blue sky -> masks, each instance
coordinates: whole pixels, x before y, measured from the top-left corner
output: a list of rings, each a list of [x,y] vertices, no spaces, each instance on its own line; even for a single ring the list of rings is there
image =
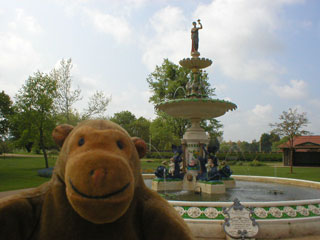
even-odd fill
[[[320,0],[205,0],[201,1],[131,0],[106,1],[82,0],[35,0],[21,1],[15,0],[1,1],[0,5],[0,88],[13,97],[28,77],[38,70],[48,72],[56,66],[62,58],[72,58],[74,66],[72,73],[74,86],[82,88],[83,100],[75,105],[79,110],[83,107],[90,96],[98,89],[113,97],[108,107],[108,115],[125,110],[131,111],[138,117],[155,118],[154,106],[147,102],[151,94],[146,81],[147,76],[166,58],[177,64],[180,59],[189,57],[191,44],[190,31],[193,21],[200,18],[203,25],[200,35],[200,56],[212,59],[214,64],[207,69],[210,84],[216,88],[216,98],[230,100],[238,105],[238,109],[218,118],[224,125],[224,140],[240,140],[251,141],[259,138],[262,133],[271,131],[268,124],[277,121],[280,114],[290,108],[298,108],[299,112],[306,112],[310,123],[307,129],[316,135],[320,135]]]

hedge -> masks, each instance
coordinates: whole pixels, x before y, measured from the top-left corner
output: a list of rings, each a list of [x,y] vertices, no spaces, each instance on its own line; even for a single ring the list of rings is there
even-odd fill
[[[159,159],[163,158],[164,159],[168,159],[174,156],[174,153],[172,152],[147,152],[146,156],[143,158],[155,159]]]
[[[244,153],[218,153],[217,156],[219,160],[234,161],[250,161],[257,160],[261,162],[269,161],[276,162],[281,162],[282,160],[282,153],[278,153],[274,152],[275,153],[252,153],[246,152]]]
[[[257,160],[261,162],[269,161],[276,162],[281,162],[282,160],[282,153],[272,152],[274,153],[255,153],[245,152],[243,153],[217,153],[216,156],[217,156],[219,160],[234,161],[250,161]],[[155,159],[154,158],[160,159],[158,158],[168,159],[174,156],[174,152],[147,152],[145,158]]]

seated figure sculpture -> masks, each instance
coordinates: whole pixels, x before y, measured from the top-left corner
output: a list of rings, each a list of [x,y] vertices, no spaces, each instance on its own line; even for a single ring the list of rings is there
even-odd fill
[[[216,150],[217,149],[209,145],[206,150],[205,145],[203,145],[202,148],[205,154],[205,156],[203,157],[199,157],[200,167],[201,170],[197,177],[197,180],[202,180],[207,181],[214,180],[218,180],[220,179],[220,175],[218,169],[218,160],[214,154]]]
[[[222,179],[225,178],[230,178],[231,174],[232,176],[232,171],[228,165],[227,166],[225,161],[224,160],[221,164],[221,169],[220,167],[219,173]]]
[[[183,179],[184,173],[180,171],[180,163],[182,163],[182,152],[183,154],[182,147],[180,146],[172,145],[172,150],[175,154],[175,155],[172,159],[173,165],[174,163],[173,173],[169,174],[168,178],[176,178]]]
[[[220,167],[218,163],[218,159],[215,155],[216,150],[217,152],[217,147],[213,145],[209,144],[206,149],[205,145],[202,146],[202,147],[205,157],[200,156],[198,159],[200,163],[200,172],[197,177],[197,180],[210,181],[225,179],[230,177],[232,173],[232,171],[225,161],[223,161]]]
[[[168,169],[164,166],[158,166],[156,172],[155,170],[155,175],[159,178],[179,179],[183,179],[184,174],[181,170],[180,164],[182,163],[182,152],[183,154],[182,147],[180,146],[172,145],[172,151],[173,151],[175,155],[171,158],[169,164],[165,161],[162,163],[165,165],[169,165],[169,169]]]
[[[208,179],[206,180],[220,180],[221,178],[220,171],[219,173],[218,166],[218,160],[216,156],[212,155],[211,155],[208,161],[209,167],[210,168],[208,172]]]
[[[158,166],[155,172],[156,177],[159,178],[166,178],[168,171],[166,168],[167,167],[162,166]]]
[[[208,157],[209,153],[206,149],[204,144],[202,147],[202,148],[205,154],[205,156],[204,157],[200,156],[198,159],[200,163],[200,172],[197,177],[197,180],[207,180],[208,176],[208,171],[206,170],[208,170],[207,166],[209,166],[208,163]]]

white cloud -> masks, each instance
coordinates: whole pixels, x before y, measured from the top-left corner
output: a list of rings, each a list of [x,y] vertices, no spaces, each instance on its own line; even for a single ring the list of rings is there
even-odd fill
[[[305,29],[310,29],[313,25],[312,21],[308,20],[305,20],[301,22],[301,26]]]
[[[308,102],[315,108],[319,110],[317,111],[320,112],[320,99],[312,99]]]
[[[155,34],[151,36],[146,37],[142,39],[143,43],[143,63],[146,64],[149,70],[153,70],[155,66],[161,64],[164,58],[168,58],[172,61],[177,62],[184,56],[185,56],[188,48],[188,41],[185,40],[190,38],[185,29],[187,22],[185,18],[181,9],[177,7],[168,6],[160,10],[154,14],[150,20],[150,25]]]
[[[40,25],[33,16],[31,16],[27,15],[23,9],[17,9],[15,10],[16,16],[15,20],[9,23],[9,26],[14,30],[25,31],[36,34],[42,32],[42,28]]]
[[[154,118],[155,117],[154,110],[154,106],[150,103],[148,103],[149,98],[151,94],[149,90],[146,91],[142,91],[136,87],[132,85],[129,86],[124,89],[129,89],[127,90],[122,90],[118,93],[112,96],[112,100],[110,104],[109,113],[113,114],[117,112],[129,110],[131,112],[137,117],[143,116],[144,117],[148,119]]]
[[[279,85],[271,85],[271,88],[278,96],[282,98],[293,99],[300,99],[306,96],[307,94],[307,84],[305,81],[301,80],[291,80],[289,85],[277,86]]]
[[[9,94],[13,96],[20,86],[27,78],[30,75],[37,70],[38,70],[41,63],[39,54],[36,51],[30,41],[26,40],[15,34],[11,33],[0,33],[0,85],[3,86],[5,85],[7,90]]]
[[[221,68],[224,74],[236,80],[241,79],[255,81],[259,81],[264,80],[269,81],[273,81],[276,75],[280,74],[285,70],[279,68],[272,59],[273,55],[278,54],[284,48],[283,44],[276,36],[275,31],[280,28],[283,22],[278,13],[284,3],[283,1],[272,1],[266,0],[256,1],[244,0],[240,1],[224,0],[216,0],[207,5],[200,5],[194,13],[195,18],[201,18],[203,25],[203,29],[200,33],[200,51],[205,55],[213,56],[216,61],[217,67]]]
[[[284,48],[284,43],[278,38],[276,32],[283,24],[283,18],[279,17],[282,7],[286,4],[292,4],[298,1],[280,1],[260,0],[258,1],[246,0],[235,1],[231,0],[215,0],[208,4],[200,4],[193,14],[193,19],[187,19],[180,8],[169,6],[159,11],[151,18],[150,23],[156,33],[154,36],[147,38],[143,58],[143,62],[147,65],[149,69],[153,69],[155,64],[158,64],[166,57],[176,62],[182,58],[189,57],[191,45],[190,32],[192,21],[200,18],[203,25],[203,29],[199,31],[200,40],[199,49],[202,57],[207,57],[215,60],[216,66],[221,69],[224,74],[236,80],[262,81],[260,80],[271,82],[276,81],[279,75],[285,72],[285,68],[279,68],[278,64],[273,60],[274,56],[279,54]]]
[[[257,126],[261,126],[268,125],[268,124],[272,119],[272,115],[271,117],[272,111],[272,106],[269,104],[265,105],[261,105],[257,104],[252,110],[248,112],[248,122],[250,125]]]
[[[223,130],[225,131],[223,136],[224,140],[229,141],[229,140],[236,141],[238,140],[251,142],[254,139],[258,140],[263,132],[270,132],[269,123],[273,122],[273,108],[270,104],[264,105],[256,104],[253,109],[243,111],[241,108],[229,113],[226,113],[226,115],[220,119],[224,126]]]
[[[110,34],[112,36],[119,42],[125,42],[129,40],[131,36],[132,32],[131,31],[130,25],[127,20],[123,17],[120,17],[109,14],[103,13],[97,10],[93,10],[85,9],[85,11],[87,14],[91,19],[93,23],[95,28],[99,31],[106,34]]]

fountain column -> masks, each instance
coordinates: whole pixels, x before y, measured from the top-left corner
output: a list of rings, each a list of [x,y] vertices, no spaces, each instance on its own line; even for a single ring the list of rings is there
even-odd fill
[[[186,132],[181,140],[184,147],[184,169],[185,175],[183,181],[182,188],[185,190],[195,190],[195,187],[200,187],[204,192],[211,193],[220,193],[225,190],[223,184],[223,189],[219,189],[219,185],[214,187],[210,184],[200,183],[196,182],[196,177],[200,171],[199,157],[203,157],[203,151],[202,146],[209,144],[209,139],[207,134],[200,126],[201,119],[202,120],[214,118],[224,115],[227,111],[236,109],[238,107],[235,104],[228,101],[216,99],[212,99],[208,97],[205,91],[205,86],[201,78],[201,70],[208,67],[213,63],[210,59],[204,58],[200,58],[200,54],[198,50],[199,41],[198,36],[198,30],[203,28],[198,19],[199,27],[197,27],[195,22],[193,23],[194,27],[191,31],[192,41],[192,45],[191,58],[186,58],[179,61],[181,66],[191,70],[190,73],[190,79],[186,86],[186,98],[174,99],[162,102],[155,107],[159,110],[165,112],[170,116],[177,117],[191,120],[191,127]]]
[[[186,173],[183,182],[183,189],[188,190],[194,190],[196,186],[196,178],[199,173],[200,164],[198,160],[200,156],[203,157],[202,145],[207,145],[209,142],[209,138],[204,129],[200,127],[200,123],[201,119],[199,117],[190,119],[192,126],[187,130],[182,139],[182,143],[185,147],[184,156],[185,165],[184,163]]]

